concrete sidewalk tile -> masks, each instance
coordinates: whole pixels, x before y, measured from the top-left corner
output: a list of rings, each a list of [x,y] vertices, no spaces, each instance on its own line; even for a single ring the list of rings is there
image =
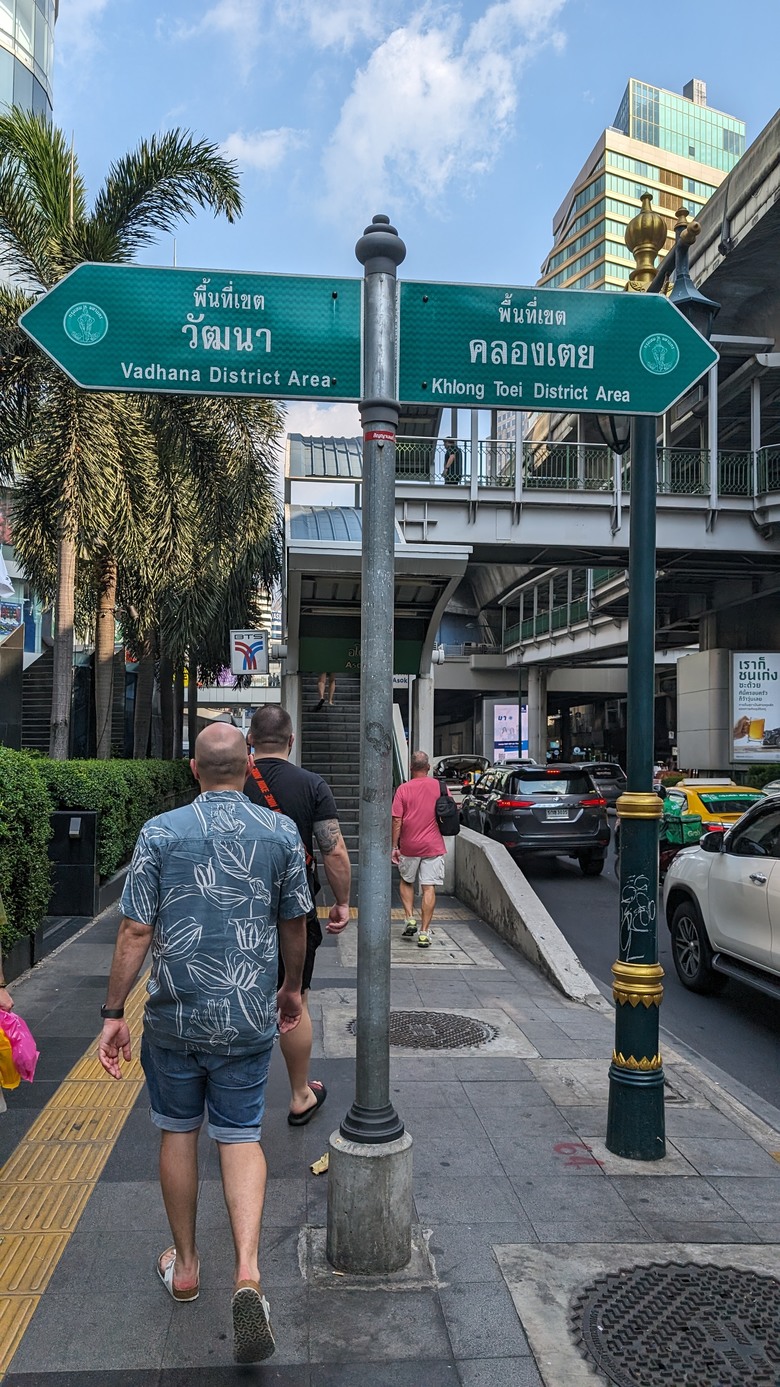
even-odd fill
[[[535,1046],[540,1057],[548,1059],[566,1059],[597,1058],[605,1056],[607,1052],[604,1042],[598,1038],[581,1041],[574,1041],[556,1026],[545,1022],[531,1022],[523,1026],[524,1033],[531,1044]]]
[[[733,1208],[704,1177],[696,1176],[670,1182],[661,1177],[627,1176],[612,1177],[610,1183],[636,1215],[643,1220],[647,1217],[685,1220],[690,1222],[707,1221],[729,1221],[734,1219]],[[654,1166],[658,1163],[647,1163]]]
[[[265,1387],[317,1387],[308,1365],[279,1365],[276,1354],[256,1369],[231,1365],[177,1368],[167,1367],[154,1377],[153,1387],[248,1387],[253,1381]],[[102,1383],[86,1384],[83,1387],[104,1387]],[[51,1387],[48,1381],[40,1387]],[[113,1387],[109,1382],[104,1386]],[[124,1387],[123,1383],[116,1387]]]
[[[676,1144],[682,1155],[702,1174],[710,1176],[764,1176],[780,1180],[780,1163],[776,1162],[769,1153],[747,1137],[702,1139],[698,1138],[679,1138]],[[780,1198],[780,1184],[778,1184],[775,1199]]]
[[[526,1083],[534,1080],[529,1065],[529,1061],[513,1057],[491,1057],[488,1052],[482,1057],[457,1057],[450,1061],[453,1067],[454,1077],[464,1084],[470,1081],[482,1083]]]
[[[533,1230],[529,1220],[517,1215],[512,1223],[490,1223],[474,1221],[461,1224],[436,1221],[429,1240],[429,1250],[434,1260],[437,1278],[442,1283],[467,1282],[483,1282],[501,1280],[501,1273],[492,1247],[497,1244],[534,1241]]]
[[[603,1177],[593,1178],[590,1174],[591,1167],[566,1172],[554,1170],[547,1175],[543,1172],[535,1177],[522,1175],[522,1162],[518,1162],[518,1175],[511,1182],[524,1211],[536,1229],[542,1221],[562,1221],[567,1218],[580,1223],[597,1222],[606,1225],[619,1222],[631,1222],[634,1216],[628,1205],[609,1180]]]
[[[166,1228],[166,1218],[159,1181],[99,1182],[93,1191],[78,1224],[79,1233],[109,1231],[125,1233],[140,1230],[160,1230]]]
[[[3,1387],[159,1387],[159,1369],[134,1370],[106,1368],[98,1372],[92,1371],[58,1371],[54,1369],[43,1374],[37,1373],[14,1373],[6,1375],[3,1379]]]
[[[41,1302],[10,1366],[11,1371],[37,1374],[42,1387],[53,1364],[63,1371],[104,1371],[108,1362],[114,1371],[159,1368],[170,1322],[175,1311],[193,1311],[194,1305],[176,1306],[160,1285],[140,1288],[132,1285],[117,1291],[104,1289],[106,1284],[116,1284],[118,1267],[123,1264],[116,1246],[112,1280],[105,1284],[87,1279],[75,1293],[54,1294],[50,1287]]]
[[[412,1053],[391,1052],[390,1063],[390,1074],[391,1082],[400,1081],[458,1081],[461,1077],[455,1060],[442,1055],[428,1056],[417,1056]]]
[[[740,1216],[755,1226],[763,1226],[768,1219],[775,1221],[775,1215],[778,1208],[778,1186],[773,1176],[723,1176],[717,1175],[709,1177],[713,1187]]]
[[[464,1199],[462,1190],[450,1188],[443,1182],[430,1184],[427,1188],[415,1189],[414,1198],[420,1223],[426,1227],[444,1223],[468,1224],[473,1222],[496,1223],[526,1222],[526,1218],[522,1203],[502,1176],[497,1180],[491,1176],[485,1176],[478,1185],[473,1185],[469,1188],[468,1197]]]
[[[755,1236],[755,1241],[759,1241],[770,1244],[776,1244],[780,1252],[780,1222],[775,1221],[764,1224],[756,1223],[752,1225]]]
[[[510,1295],[502,1282],[477,1285],[470,1283],[453,1284],[440,1290],[441,1305],[456,1360],[482,1358],[523,1357],[530,1354],[530,1348]]]
[[[233,1360],[231,1313],[232,1282],[218,1287],[201,1287],[200,1299],[189,1305],[175,1306],[161,1359],[162,1372],[161,1381],[165,1385],[168,1368],[208,1367],[213,1370],[230,1368],[236,1382],[246,1381],[246,1370],[242,1373],[237,1372]],[[278,1286],[263,1279],[263,1292],[270,1303],[272,1327],[277,1348],[268,1367],[292,1364],[308,1364],[308,1291],[299,1281],[295,1288]],[[189,1315],[175,1312],[190,1311]]]
[[[564,1060],[549,1058],[528,1060],[528,1067],[552,1101],[561,1106],[602,1103],[607,1101],[609,1094],[608,1062],[605,1058]]]
[[[543,1380],[532,1357],[508,1357],[498,1360],[494,1358],[460,1361],[458,1365],[462,1387],[544,1387]]]
[[[734,1220],[722,1222],[704,1222],[656,1218],[652,1216],[639,1216],[648,1236],[653,1242],[741,1244],[754,1244],[758,1239],[754,1230],[742,1220]]]
[[[680,1138],[698,1138],[702,1139],[725,1138],[743,1135],[731,1118],[710,1107],[691,1107],[668,1102],[665,1106],[665,1125],[667,1136],[672,1138],[678,1147]]]
[[[309,1291],[310,1362],[315,1363],[354,1363],[436,1359],[451,1361],[452,1355],[441,1309],[435,1292],[426,1290],[408,1291],[397,1295],[372,1291],[341,1291],[330,1288],[322,1291]]]
[[[658,1160],[652,1161],[636,1160],[617,1156],[608,1150],[603,1136],[586,1134],[583,1139],[590,1148],[594,1156],[600,1163],[605,1173],[611,1177],[632,1176],[645,1178],[660,1177],[695,1177],[698,1173],[696,1167],[682,1155],[677,1144],[666,1137],[666,1154]]]
[[[424,1387],[460,1387],[460,1380],[457,1367],[454,1363],[435,1360],[416,1360],[399,1363],[378,1362],[373,1360],[362,1363],[317,1363],[312,1366],[312,1387]]]
[[[609,1246],[615,1243],[633,1243],[641,1248],[647,1243],[647,1232],[639,1220],[628,1214],[620,1218],[612,1218],[606,1221],[599,1218],[577,1218],[572,1214],[562,1218],[542,1218],[534,1216],[531,1221],[538,1244],[561,1244],[568,1243],[574,1247],[584,1243],[597,1243]]]
[[[306,1222],[306,1186],[303,1174],[296,1178],[285,1178],[275,1177],[269,1172],[263,1216],[263,1225],[267,1228],[287,1227]],[[227,1229],[228,1221],[221,1179],[210,1179],[201,1181],[197,1215],[198,1235],[212,1229]]]

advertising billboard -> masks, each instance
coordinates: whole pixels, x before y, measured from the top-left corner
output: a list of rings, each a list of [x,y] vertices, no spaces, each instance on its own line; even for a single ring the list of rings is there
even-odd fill
[[[733,652],[732,658],[731,701],[732,725],[732,758],[735,762],[742,761],[774,762],[780,760],[780,652]]]
[[[513,760],[528,757],[528,721],[527,706],[514,703],[495,703],[493,710],[493,762],[498,764],[506,760]]]

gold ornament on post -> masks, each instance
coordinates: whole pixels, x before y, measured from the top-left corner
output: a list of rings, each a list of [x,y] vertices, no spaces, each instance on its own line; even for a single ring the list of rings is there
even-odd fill
[[[641,195],[642,210],[629,223],[625,231],[624,239],[636,262],[636,269],[631,272],[627,286],[628,290],[646,292],[655,275],[655,260],[665,243],[667,236],[667,228],[665,220],[661,214],[652,210],[652,195],[648,192]]]

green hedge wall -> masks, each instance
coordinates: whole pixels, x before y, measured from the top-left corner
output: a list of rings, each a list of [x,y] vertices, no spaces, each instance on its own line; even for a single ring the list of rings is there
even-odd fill
[[[146,820],[174,806],[177,797],[196,788],[187,761],[100,761],[78,760],[61,762],[0,747],[0,887],[9,922],[2,933],[2,942],[7,948],[15,939],[35,930],[46,910],[50,893],[50,866],[47,856],[51,812],[60,809],[96,809],[101,813],[98,824],[97,867],[101,879],[109,876],[130,858],[139,830]]]
[[[100,878],[108,877],[129,858],[141,827],[146,820],[174,806],[175,797],[195,787],[188,762],[111,760],[107,761],[75,760],[63,762],[40,759],[36,765],[51,797],[54,809],[97,809],[100,813],[98,828],[97,865]]]
[[[15,939],[34,932],[46,911],[51,891],[51,869],[47,854],[47,844],[51,835],[50,818],[52,807],[47,790],[37,771],[37,761],[26,753],[0,746],[0,891],[8,921],[0,930],[0,944],[7,948]]]

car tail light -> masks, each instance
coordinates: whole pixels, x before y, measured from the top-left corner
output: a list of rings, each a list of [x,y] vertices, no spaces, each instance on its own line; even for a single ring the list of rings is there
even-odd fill
[[[580,801],[581,807],[606,807],[606,799],[602,797],[590,797],[592,798],[587,798]]]
[[[500,799],[496,801],[496,807],[504,809],[523,808],[529,808],[534,806],[534,800],[514,799]]]

